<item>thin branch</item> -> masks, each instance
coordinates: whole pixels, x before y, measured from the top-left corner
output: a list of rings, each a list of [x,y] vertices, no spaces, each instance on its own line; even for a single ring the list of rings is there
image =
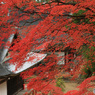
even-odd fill
[[[73,5],[73,6],[77,4],[73,3],[65,3],[60,1],[58,2],[64,5]]]
[[[39,13],[44,14],[55,16],[57,15],[55,15],[48,13],[40,12],[32,11],[34,12],[26,11],[25,11],[17,6],[14,7],[25,13],[34,14],[34,13],[39,14]],[[76,16],[67,14],[66,15],[62,14],[64,15],[58,15],[58,16],[62,16],[75,17],[82,17],[91,16],[95,16],[95,15],[80,15]],[[87,9],[91,10],[88,8],[87,8]],[[68,2],[67,5],[69,4]],[[65,4],[66,4],[66,3],[65,2]]]

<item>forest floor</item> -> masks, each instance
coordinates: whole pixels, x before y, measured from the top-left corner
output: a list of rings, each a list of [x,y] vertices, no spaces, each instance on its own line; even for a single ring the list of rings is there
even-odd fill
[[[79,84],[75,82],[67,81],[69,82],[64,82],[65,87],[64,90],[65,90],[64,93],[65,93],[71,90],[78,90],[77,86],[79,86]]]

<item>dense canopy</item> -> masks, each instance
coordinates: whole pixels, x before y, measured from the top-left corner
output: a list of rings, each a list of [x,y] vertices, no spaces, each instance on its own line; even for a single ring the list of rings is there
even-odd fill
[[[30,82],[27,86],[28,90],[32,88],[36,90],[41,92],[46,95],[50,92],[54,95],[63,95],[63,93],[59,88],[51,84],[54,84],[56,80],[56,75],[63,71],[64,70],[65,72],[69,72],[73,79],[80,77],[86,78],[79,88],[79,91],[76,90],[68,92],[64,95],[94,95],[93,93],[88,91],[87,89],[91,86],[95,86],[95,85],[91,85],[90,82],[91,81],[95,80],[95,0],[41,0],[43,1],[36,0],[38,1],[32,0],[0,0],[0,46],[2,46],[3,40],[3,39],[8,37],[8,35],[13,34],[15,31],[18,35],[17,39],[13,41],[13,45],[10,48],[10,53],[12,58],[10,61],[11,64],[17,63],[17,68],[23,65],[24,59],[27,55],[27,53],[31,52],[39,52],[43,54],[48,54],[48,56],[44,59],[42,63],[22,73],[21,76],[25,79],[35,74],[37,76],[33,78],[28,80]],[[64,60],[64,64],[58,65],[58,63],[60,59]],[[56,56],[60,53],[65,52],[64,56],[66,56],[62,59],[63,56]],[[10,43],[7,44],[10,45]]]

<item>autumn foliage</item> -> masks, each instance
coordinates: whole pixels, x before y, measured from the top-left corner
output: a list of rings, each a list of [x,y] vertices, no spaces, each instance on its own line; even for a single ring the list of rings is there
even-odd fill
[[[20,38],[15,41],[14,40],[14,45],[10,48],[11,54],[12,59],[10,61],[12,65],[15,62],[17,62],[17,68],[23,65],[23,61],[29,51],[44,53],[45,54],[49,53],[45,59],[43,60],[43,64],[40,64],[26,71],[21,73],[21,75],[25,80],[33,75],[37,76],[27,81],[29,82],[27,86],[28,89],[32,89],[32,88],[37,91],[43,93],[40,95],[46,95],[50,92],[54,95],[63,95],[63,93],[60,88],[53,85],[51,84],[54,84],[56,79],[56,75],[59,74],[64,68],[64,71],[69,72],[72,77],[72,79],[78,78],[80,75],[82,78],[86,78],[79,87],[79,90],[70,91],[64,94],[65,95],[94,95],[93,93],[88,90],[90,87],[94,87],[95,85],[91,84],[90,83],[90,82],[95,80],[95,0],[44,0],[40,1],[32,0],[0,0],[0,31],[0,47],[3,42],[2,40],[3,38],[7,38],[10,34],[15,32],[19,32],[19,37]],[[68,52],[68,55],[65,55],[65,64],[63,65],[59,65],[57,64],[60,59],[60,57],[56,56],[55,52],[61,53],[62,52]],[[20,27],[20,22],[24,20],[26,22],[21,26]],[[28,20],[30,19],[34,19],[32,21]],[[35,25],[34,22],[38,22]]]

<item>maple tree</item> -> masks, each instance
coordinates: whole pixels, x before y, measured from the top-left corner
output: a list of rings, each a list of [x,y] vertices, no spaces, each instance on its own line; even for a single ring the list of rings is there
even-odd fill
[[[80,74],[84,77],[88,78],[80,85],[80,90],[78,91],[72,91],[68,92],[64,95],[83,95],[81,94],[89,95],[93,95],[93,93],[87,92],[87,88],[88,88],[94,85],[87,85],[86,87],[85,83],[88,84],[91,80],[95,80],[95,27],[95,0],[56,0],[38,1],[40,2],[33,0],[0,0],[1,4],[0,5],[0,29],[1,27],[0,36],[0,46],[3,42],[2,39],[7,37],[12,33],[20,31],[20,30],[24,32],[21,34],[26,36],[22,38],[21,36],[22,40],[17,39],[14,43],[14,44],[11,48],[12,52],[11,53],[12,59],[9,61],[12,63],[17,62],[17,68],[23,64],[23,60],[25,61],[24,59],[27,55],[28,52],[33,51],[35,52],[38,49],[40,53],[46,53],[51,52],[51,54],[49,55],[43,60],[44,64],[39,64],[39,66],[37,66],[22,73],[21,76],[22,76],[24,80],[35,74],[36,76],[35,78],[29,79],[29,83],[27,86],[28,90],[32,88],[43,93],[47,95],[48,92],[51,91],[53,95],[63,95],[60,88],[58,90],[58,87],[51,85],[55,81],[56,75],[61,72],[60,71],[59,69],[63,69],[68,72],[75,78],[79,77]],[[60,58],[55,55],[55,51],[61,53],[62,51],[67,52],[69,51],[68,57],[66,54],[65,58],[69,60],[67,61],[66,61],[64,65],[59,65],[57,64]],[[24,26],[26,25],[21,26],[19,25],[22,20],[26,20],[25,25],[27,22],[30,26]],[[26,21],[30,19],[32,18],[35,20],[28,22]],[[37,25],[31,24],[35,22],[38,21]]]

